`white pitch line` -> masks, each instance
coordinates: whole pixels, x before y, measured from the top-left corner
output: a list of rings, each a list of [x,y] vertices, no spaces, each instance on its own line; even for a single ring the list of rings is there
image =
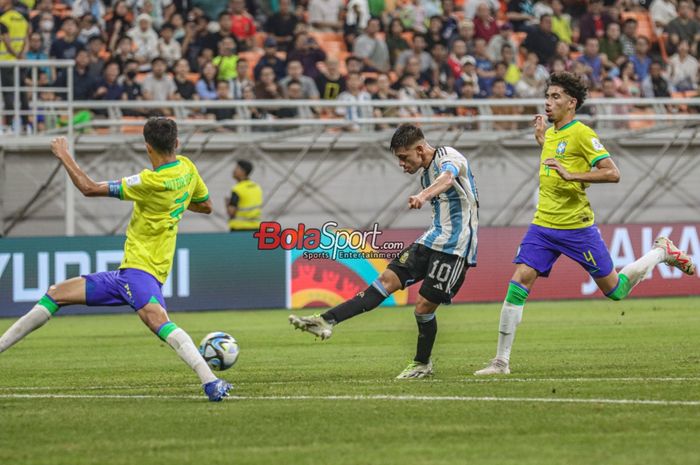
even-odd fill
[[[327,401],[370,401],[375,400],[398,401],[419,401],[486,402],[516,402],[539,403],[566,403],[589,404],[638,405],[681,406],[700,406],[700,400],[683,401],[675,400],[614,399],[586,398],[546,398],[524,397],[484,397],[462,396],[424,396],[402,395],[378,395],[334,396],[301,395],[297,396],[230,396],[227,400],[246,401],[306,401],[310,400]],[[195,399],[204,400],[203,396],[185,395],[132,395],[116,394],[94,395],[66,394],[0,394],[0,398],[13,399],[127,399],[145,399],[190,400]]]
[[[422,379],[420,383],[442,383],[446,384],[481,383],[508,383],[512,382],[519,383],[562,382],[641,382],[645,383],[652,382],[700,382],[700,377],[617,377],[600,378],[588,377],[566,378],[526,378],[494,377],[489,378],[439,379]],[[68,386],[28,386],[0,387],[0,391],[34,391],[53,390],[58,391],[105,390],[128,390],[168,388],[196,387],[200,385],[190,383],[188,384],[129,385]],[[271,385],[317,384],[322,380],[255,381],[247,381],[239,382],[232,380],[234,386]],[[332,380],[336,384],[393,384],[406,382],[388,378],[386,379],[366,379]]]

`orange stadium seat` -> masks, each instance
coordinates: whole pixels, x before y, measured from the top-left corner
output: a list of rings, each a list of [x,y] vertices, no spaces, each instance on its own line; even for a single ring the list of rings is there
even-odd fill
[[[630,12],[620,12],[622,22],[628,19],[635,19],[638,23],[637,31],[638,35],[645,37],[652,42],[656,42],[656,36],[654,27],[649,13],[645,11],[634,11]]]
[[[312,32],[311,35],[325,52],[329,54],[336,54],[341,51],[347,51],[342,34],[331,32]]]
[[[264,52],[257,50],[253,51],[240,52],[238,55],[240,58],[244,58],[248,61],[250,70],[253,70],[256,65],[262,56]]]

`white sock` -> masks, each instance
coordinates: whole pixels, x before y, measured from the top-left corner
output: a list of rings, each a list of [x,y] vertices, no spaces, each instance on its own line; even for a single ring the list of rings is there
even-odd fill
[[[523,306],[518,306],[504,301],[500,317],[498,343],[496,358],[508,363],[515,335],[516,329],[522,318]]]
[[[177,328],[168,335],[166,341],[176,352],[181,359],[197,373],[203,385],[217,379],[195,346],[189,335],[182,328]]]
[[[51,312],[42,305],[36,304],[30,311],[15,322],[0,338],[0,354],[33,331],[44,325],[51,318]]]
[[[654,248],[636,261],[624,267],[620,272],[621,274],[625,274],[629,280],[630,288],[633,287],[648,276],[654,267],[665,260],[665,251],[659,248]]]

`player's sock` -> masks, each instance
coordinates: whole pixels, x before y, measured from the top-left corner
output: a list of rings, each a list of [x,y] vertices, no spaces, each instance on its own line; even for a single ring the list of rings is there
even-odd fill
[[[337,324],[364,312],[370,311],[380,305],[389,295],[387,291],[377,278],[365,291],[359,293],[351,299],[340,304],[321,315],[328,323]]]
[[[172,322],[166,322],[158,329],[157,334],[162,340],[166,342],[175,350],[178,355],[199,377],[203,385],[217,379],[197,349],[189,335],[182,329]]]
[[[55,313],[59,310],[59,306],[49,295],[44,295],[34,307],[30,311],[15,322],[0,338],[0,354],[33,331],[44,325],[50,318]]]
[[[435,313],[429,314],[415,314],[418,327],[418,334],[416,355],[414,361],[425,364],[429,363],[430,357],[437,333],[437,322]]]
[[[515,335],[516,329],[522,319],[522,314],[525,302],[529,294],[529,290],[520,284],[513,281],[510,281],[506,298],[503,305],[500,317],[498,342],[496,358],[508,363]]]
[[[665,256],[665,250],[658,248],[654,248],[634,262],[626,266],[620,271],[617,286],[605,296],[613,300],[621,300],[628,296],[632,289],[647,276],[653,269],[657,265],[664,262]]]

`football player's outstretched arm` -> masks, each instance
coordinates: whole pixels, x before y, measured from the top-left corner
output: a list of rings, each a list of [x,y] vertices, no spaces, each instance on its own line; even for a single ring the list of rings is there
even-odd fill
[[[212,213],[213,209],[213,205],[211,199],[206,200],[202,202],[196,202],[191,202],[188,207],[188,210],[198,213],[208,214]]]
[[[60,160],[76,188],[85,196],[89,197],[104,196],[109,196],[109,182],[96,182],[89,177],[79,166],[71,155],[68,150],[68,143],[66,137],[57,137],[52,140],[51,145],[52,153]]]
[[[419,209],[427,202],[439,195],[447,191],[452,185],[454,178],[454,174],[448,170],[442,172],[435,180],[432,184],[418,194],[414,196],[409,197],[409,208],[414,209]]]

